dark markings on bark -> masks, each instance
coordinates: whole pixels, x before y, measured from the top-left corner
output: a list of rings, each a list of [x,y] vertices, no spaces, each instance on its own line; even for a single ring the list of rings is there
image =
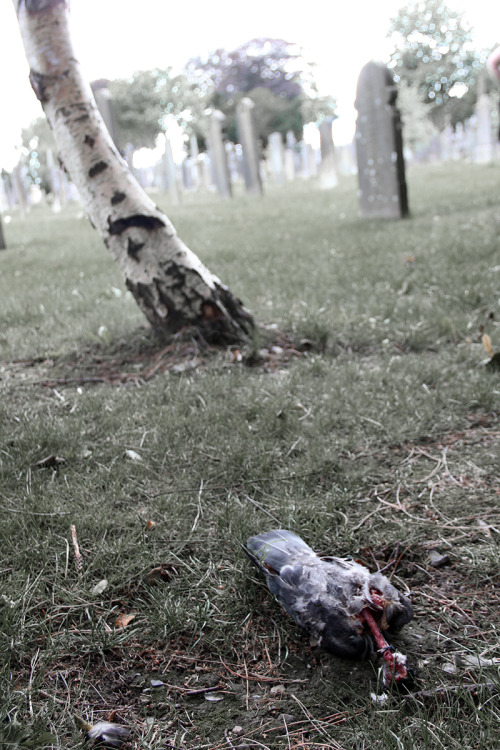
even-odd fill
[[[39,73],[35,71],[30,71],[29,79],[34,92],[37,98],[42,104],[48,101],[50,99],[46,94],[46,89],[48,82],[49,77],[43,74]]]
[[[111,205],[115,206],[116,205],[120,203],[126,198],[126,194],[120,191],[115,191],[112,196],[111,199]]]
[[[90,118],[88,114],[84,114],[74,118],[74,122],[84,122],[89,120]]]
[[[164,228],[164,223],[159,218],[142,214],[137,214],[131,216],[122,218],[112,221],[110,216],[108,219],[108,223],[109,233],[112,235],[118,235],[123,233],[127,229],[131,227],[137,227],[152,231],[156,229]]]
[[[186,285],[186,275],[187,269],[170,260],[163,261],[160,261],[159,265],[165,276],[169,278],[169,286],[173,289],[183,289]]]
[[[103,161],[99,161],[93,166],[89,169],[88,175],[91,179],[101,173],[107,169],[109,165],[105,162]]]
[[[173,302],[163,282],[158,278],[153,278],[150,283],[136,282],[126,278],[126,285],[153,327],[159,334],[174,333],[186,326],[193,326],[202,331],[205,339],[211,343],[220,344],[239,342],[247,336],[254,327],[253,318],[240,302],[222,285],[217,284],[212,299],[199,300],[199,295],[191,288],[181,291],[185,299],[185,306],[179,306],[178,302]],[[174,264],[168,276],[177,276],[178,282],[186,277]],[[161,306],[162,310],[167,310],[167,315],[162,314],[157,310]],[[233,318],[227,316],[230,312],[233,311]]]
[[[95,139],[87,134],[84,139],[84,143],[90,147],[91,148],[93,147],[95,143]]]
[[[216,295],[220,302],[228,313],[232,320],[236,321],[245,334],[249,334],[255,327],[255,322],[251,314],[240,299],[234,296],[227,287],[220,282],[216,283]]]
[[[128,255],[134,259],[135,261],[139,261],[138,255],[141,249],[144,247],[145,243],[143,242],[135,242],[130,237],[128,240],[127,251]]]

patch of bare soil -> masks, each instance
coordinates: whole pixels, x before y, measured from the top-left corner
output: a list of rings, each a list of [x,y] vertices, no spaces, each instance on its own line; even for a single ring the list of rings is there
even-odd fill
[[[211,361],[218,360],[227,366],[241,364],[271,372],[288,365],[291,360],[302,357],[305,352],[314,348],[314,343],[307,339],[296,341],[288,334],[271,326],[259,328],[258,343],[221,347],[208,343],[198,330],[184,330],[169,339],[168,343],[163,342],[152,333],[144,334],[130,341],[108,346],[98,345],[71,356],[56,358],[38,358],[0,362],[0,381],[19,380],[48,387],[56,387],[60,385],[89,385],[103,383],[118,385],[129,383],[140,385],[163,373],[179,374],[205,368]]]

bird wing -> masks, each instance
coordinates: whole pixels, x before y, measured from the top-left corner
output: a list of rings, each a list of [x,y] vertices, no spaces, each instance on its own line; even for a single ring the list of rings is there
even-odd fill
[[[342,656],[356,657],[366,653],[369,641],[362,635],[363,627],[359,621],[353,617],[348,605],[352,603],[353,591],[367,590],[366,581],[359,582],[354,580],[349,561],[334,558],[324,561],[295,533],[284,530],[275,530],[248,539],[246,552],[264,574],[270,590],[297,624],[308,631],[320,645]],[[368,571],[355,563],[365,578],[369,576]],[[363,605],[364,600],[353,608],[358,612]]]

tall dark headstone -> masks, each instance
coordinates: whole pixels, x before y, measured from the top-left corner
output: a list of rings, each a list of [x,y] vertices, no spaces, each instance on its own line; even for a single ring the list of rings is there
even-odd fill
[[[358,81],[355,106],[358,112],[356,127],[356,148],[360,197],[360,215],[369,218],[400,218],[408,215],[408,204],[400,113],[396,105],[397,89],[391,73],[383,63],[371,62],[362,68]]]

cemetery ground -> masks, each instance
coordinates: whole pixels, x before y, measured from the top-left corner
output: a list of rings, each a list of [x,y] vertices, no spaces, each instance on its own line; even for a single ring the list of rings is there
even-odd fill
[[[1,748],[84,747],[86,742],[72,715],[92,721],[110,719],[133,730],[126,748],[395,748],[495,748],[498,730],[500,596],[498,592],[500,372],[484,364],[490,358],[480,339],[487,332],[494,352],[500,350],[499,166],[455,164],[409,168],[410,218],[400,221],[359,220],[355,178],[344,178],[336,190],[320,191],[306,181],[267,192],[263,200],[241,196],[223,203],[214,195],[187,195],[182,206],[170,206],[166,196],[155,196],[187,244],[243,300],[263,326],[247,346],[216,350],[191,331],[162,342],[152,336],[95,232],[74,205],[57,214],[40,206],[4,225],[8,249],[0,254],[1,652]],[[249,535],[279,526],[294,529],[321,554],[350,555],[384,571],[401,590],[411,591],[416,617],[394,641],[417,671],[414,691],[382,700],[377,664],[347,662],[318,650],[278,606],[240,548]],[[75,556],[71,525],[75,530],[80,556]]]

